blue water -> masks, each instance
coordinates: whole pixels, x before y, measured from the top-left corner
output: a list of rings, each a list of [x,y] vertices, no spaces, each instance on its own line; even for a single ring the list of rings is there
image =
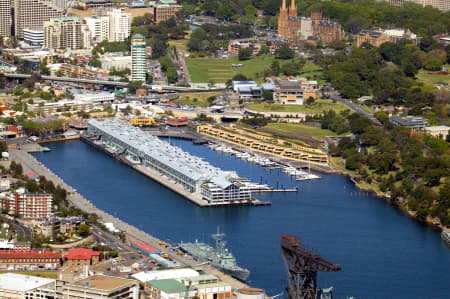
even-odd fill
[[[269,172],[260,167],[229,156],[217,153],[204,146],[198,146],[184,140],[171,140],[171,142],[225,170],[235,170],[241,176],[250,178],[254,181],[281,187],[300,187],[299,193],[269,193],[258,195],[260,199],[273,201],[273,206],[266,207],[200,208],[183,198],[81,141],[48,144],[52,152],[33,155],[70,184],[98,207],[166,241],[173,242],[201,240],[211,242],[209,235],[215,231],[218,224],[227,235],[228,245],[240,264],[252,271],[249,281],[252,286],[264,288],[270,296],[284,291],[286,284],[286,274],[280,251],[280,235],[291,234],[299,237],[307,245],[316,249],[327,259],[342,266],[342,271],[338,273],[319,273],[319,285],[323,287],[334,286],[336,298],[351,296],[358,298],[450,298],[450,251],[440,239],[439,233],[407,217],[383,201],[358,190],[346,177],[338,175],[322,175],[322,179],[315,181],[297,182],[278,170]]]

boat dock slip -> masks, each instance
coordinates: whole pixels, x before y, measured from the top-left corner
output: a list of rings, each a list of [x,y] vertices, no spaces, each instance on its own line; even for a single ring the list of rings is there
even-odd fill
[[[264,189],[258,190],[254,190],[251,192],[257,193],[274,192],[298,192],[298,188],[296,187],[297,188],[287,189],[271,189],[266,190]]]

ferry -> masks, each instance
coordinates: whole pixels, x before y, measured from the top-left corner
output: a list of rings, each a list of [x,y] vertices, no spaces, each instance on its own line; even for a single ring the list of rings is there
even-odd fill
[[[42,147],[41,145],[40,150],[42,152],[47,152],[51,151],[51,149],[47,147]]]

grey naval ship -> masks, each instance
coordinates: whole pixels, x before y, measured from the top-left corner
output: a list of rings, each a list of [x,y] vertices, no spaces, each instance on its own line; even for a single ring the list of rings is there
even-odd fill
[[[233,277],[245,282],[250,274],[249,270],[239,267],[236,263],[235,257],[225,247],[227,242],[223,241],[225,234],[220,232],[219,227],[216,233],[211,235],[216,242],[216,248],[204,243],[198,242],[196,239],[195,243],[180,243],[179,248],[201,262],[209,262],[209,264],[219,270],[232,276]]]

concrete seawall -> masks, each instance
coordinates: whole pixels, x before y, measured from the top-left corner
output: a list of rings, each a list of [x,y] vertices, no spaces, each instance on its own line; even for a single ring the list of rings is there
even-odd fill
[[[73,205],[88,213],[95,213],[105,222],[112,222],[116,228],[125,232],[133,239],[141,240],[159,249],[165,249],[159,243],[161,240],[152,236],[145,232],[103,211],[96,207],[84,197],[44,165],[28,153],[22,150],[10,149],[10,157],[16,162],[21,164],[25,172],[31,172],[39,176],[44,176],[55,184],[55,186],[59,185],[69,192],[68,201]],[[242,288],[249,287],[248,285],[226,274],[221,272],[214,268],[208,265],[201,265],[205,272],[218,276],[222,280],[237,288]],[[172,256],[170,257],[184,265],[194,267],[198,262],[179,256],[170,255]]]

